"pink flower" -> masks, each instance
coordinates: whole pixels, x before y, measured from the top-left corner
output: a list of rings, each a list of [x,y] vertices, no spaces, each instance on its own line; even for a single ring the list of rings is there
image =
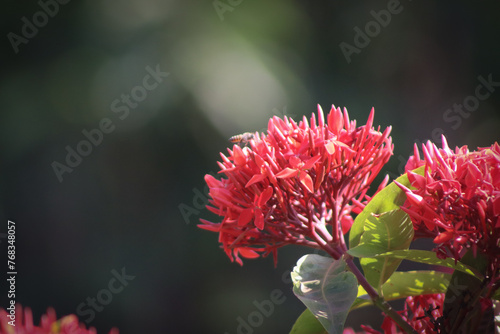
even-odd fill
[[[415,146],[414,154],[407,163],[406,169],[413,189],[398,185],[406,192],[407,200],[403,207],[412,219],[416,233],[416,237],[428,237],[433,238],[436,248],[437,255],[442,258],[453,257],[458,261],[469,248],[475,253],[480,252],[488,258],[490,264],[489,273],[497,277],[500,259],[500,146],[496,143],[489,147],[470,152],[466,146],[451,151],[443,137],[442,149],[438,149],[435,145],[429,142],[423,146],[424,159],[420,159],[417,147]],[[410,171],[420,166],[425,166],[425,176],[418,175]]]
[[[286,117],[282,119],[274,117],[269,121],[267,133],[255,133],[248,147],[233,146],[232,150],[228,149],[229,157],[221,154],[222,160],[219,164],[223,177],[219,180],[209,174],[205,176],[211,199],[207,208],[214,213],[224,217],[219,224],[202,219],[201,228],[219,233],[219,240],[230,259],[242,264],[240,256],[253,258],[272,253],[276,257],[276,249],[287,244],[299,244],[316,248],[343,245],[343,234],[347,232],[352,224],[351,212],[359,213],[367,199],[366,193],[371,183],[392,154],[393,146],[389,137],[390,127],[382,133],[372,127],[374,112],[372,108],[366,125],[357,127],[355,121],[350,121],[346,110],[333,107],[325,120],[322,109],[318,105],[318,121],[313,114],[309,122],[305,117],[298,123]]]
[[[46,314],[42,316],[39,327],[34,325],[32,313],[29,308],[25,308],[24,311],[20,305],[16,304],[15,321],[15,327],[8,323],[13,320],[8,316],[11,314],[4,309],[0,309],[0,334],[4,333],[5,334],[96,334],[97,332],[94,328],[86,329],[85,325],[80,323],[76,315],[68,315],[58,320],[57,320],[55,311],[51,308],[48,309]],[[109,334],[119,334],[118,330],[114,328],[110,330]]]

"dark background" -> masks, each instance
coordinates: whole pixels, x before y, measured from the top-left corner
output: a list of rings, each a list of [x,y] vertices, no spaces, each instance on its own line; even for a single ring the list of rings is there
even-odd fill
[[[246,261],[243,267],[230,262],[218,245],[216,234],[196,228],[198,218],[219,219],[200,207],[203,201],[204,174],[217,171],[218,152],[226,150],[229,136],[247,131],[264,130],[271,115],[289,115],[296,120],[315,111],[318,102],[326,112],[332,104],[348,108],[351,117],[363,125],[372,106],[376,109],[375,124],[392,125],[395,154],[383,172],[398,175],[402,164],[411,152],[414,142],[429,139],[441,128],[452,145],[488,146],[498,139],[499,128],[500,86],[467,117],[445,111],[475,94],[479,75],[500,83],[499,2],[443,1],[402,1],[389,22],[347,61],[339,46],[342,41],[354,46],[355,26],[364,31],[366,24],[375,19],[370,12],[385,9],[394,1],[366,1],[354,4],[343,1],[234,1],[220,16],[211,1],[98,0],[61,3],[56,13],[15,51],[8,37],[10,32],[22,37],[23,17],[31,22],[43,6],[34,1],[6,1],[1,12],[0,143],[2,156],[1,177],[0,233],[6,232],[8,219],[16,222],[16,301],[33,309],[36,323],[49,305],[55,308],[59,316],[77,312],[77,306],[107,288],[115,270],[135,277],[88,323],[104,334],[114,325],[123,333],[237,333],[238,317],[246,319],[257,309],[253,302],[269,299],[273,289],[283,291],[285,298],[253,333],[287,333],[304,307],[292,294],[287,272],[308,249],[288,247],[280,251],[277,269],[270,258]],[[109,118],[115,127],[71,173],[64,173],[60,183],[52,167],[54,160],[65,165],[68,144],[73,149],[85,138],[81,131],[96,129],[103,118]],[[122,120],[111,108],[111,102],[142,84],[148,66],[170,74]],[[355,326],[369,317],[378,318],[380,311],[370,309],[350,315],[349,324]],[[6,239],[3,233],[2,240],[1,281],[6,282]],[[6,306],[7,285],[2,282],[2,305]],[[191,210],[183,217],[179,208]],[[80,314],[81,321],[89,319],[88,314]]]

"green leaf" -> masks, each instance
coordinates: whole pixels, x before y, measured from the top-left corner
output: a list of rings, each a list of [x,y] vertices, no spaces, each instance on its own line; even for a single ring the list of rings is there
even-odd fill
[[[450,282],[451,274],[435,271],[409,271],[407,272],[394,272],[392,276],[382,285],[382,293],[385,300],[388,301],[405,298],[411,296],[430,294],[442,293],[446,292]],[[358,296],[350,310],[366,306],[373,305],[365,290],[359,285],[358,292]]]
[[[350,248],[356,247],[360,242],[361,237],[364,232],[364,225],[368,218],[373,214],[380,214],[392,210],[399,209],[400,205],[404,204],[406,197],[405,193],[393,182],[392,182],[374,196],[366,206],[362,212],[357,216],[349,232],[349,242]],[[398,182],[408,187],[411,187],[410,183],[406,174],[405,174],[396,179]],[[424,166],[423,166],[412,171],[423,176],[424,170]]]
[[[317,318],[312,314],[310,310],[306,308],[304,312],[297,319],[295,323],[290,332],[290,334],[327,334],[327,332]]]
[[[484,319],[478,322],[484,323],[493,322],[493,315],[481,311],[481,305],[478,298],[483,294],[485,287],[481,284],[483,279],[464,274],[463,272],[455,271],[452,276],[450,284],[446,292],[443,312],[447,314],[449,325],[455,332],[464,331],[464,329],[467,333],[478,332],[484,333],[488,331],[480,331],[474,326],[477,320],[485,317],[489,319]],[[475,270],[481,273],[485,273],[488,265],[488,260],[486,256],[479,253],[475,256],[470,249],[462,258],[461,260],[464,265],[468,265]]]
[[[412,249],[410,250],[396,250],[381,254],[377,254],[375,257],[379,258],[384,257],[403,259],[426,264],[432,265],[436,265],[451,268],[465,273],[476,277],[477,278],[482,280],[484,277],[479,271],[471,266],[467,265],[462,262],[458,261],[455,264],[455,260],[451,258],[439,259],[435,253],[431,251],[419,250]],[[372,256],[370,255],[363,255],[366,256]]]
[[[338,260],[314,254],[310,254],[302,257],[298,262],[291,275],[294,286],[293,289],[294,294],[301,300],[329,333],[342,334],[345,320],[352,304],[356,298],[357,290],[357,280],[354,274],[345,270],[346,264],[342,259]]]
[[[375,255],[394,250],[404,250],[408,249],[413,238],[414,232],[413,225],[408,215],[400,209],[384,212],[379,215],[370,215],[364,225],[364,232],[361,236],[358,246],[350,249],[348,253],[354,256],[363,256],[360,260],[360,262],[368,282],[378,290],[398,267],[402,260],[395,257],[374,257]]]

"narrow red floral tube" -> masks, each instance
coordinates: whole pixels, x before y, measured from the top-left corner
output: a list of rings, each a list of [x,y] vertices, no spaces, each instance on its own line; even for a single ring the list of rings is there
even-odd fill
[[[222,221],[216,223],[201,219],[200,228],[219,233],[219,240],[230,259],[242,264],[241,257],[253,258],[272,253],[276,259],[276,250],[283,245],[299,244],[315,248],[329,248],[331,253],[338,258],[345,247],[343,236],[354,222],[350,212],[359,213],[368,199],[366,193],[371,183],[392,154],[393,150],[389,127],[382,131],[373,128],[374,109],[370,112],[366,125],[356,127],[356,121],[350,121],[347,110],[333,107],[325,119],[322,109],[318,105],[318,116],[312,115],[309,120],[305,117],[298,123],[286,116],[282,119],[275,116],[269,120],[267,133],[255,133],[245,146],[234,145],[232,149],[228,149],[228,156],[221,153],[220,172],[220,180],[210,175],[205,176],[211,198],[207,207],[212,212],[223,217]]]

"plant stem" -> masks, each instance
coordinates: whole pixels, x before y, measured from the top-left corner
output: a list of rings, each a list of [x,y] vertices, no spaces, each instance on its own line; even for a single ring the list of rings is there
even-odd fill
[[[344,257],[347,264],[357,279],[359,284],[363,287],[372,300],[373,304],[379,308],[387,315],[393,320],[407,333],[418,334],[413,327],[404,320],[383,298],[379,296],[377,292],[369,283],[364,276],[359,270],[353,261],[353,258],[349,255],[345,253]]]

